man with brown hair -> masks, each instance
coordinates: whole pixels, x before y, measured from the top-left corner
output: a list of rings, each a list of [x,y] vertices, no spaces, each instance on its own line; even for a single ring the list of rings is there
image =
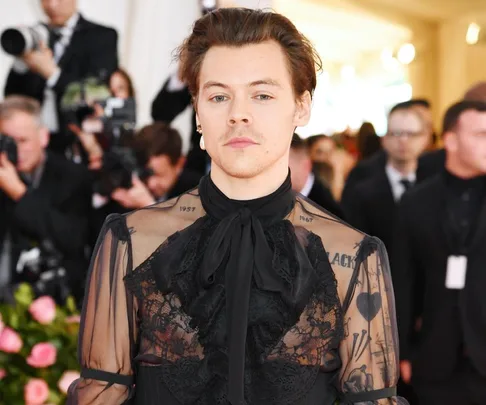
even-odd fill
[[[175,197],[198,185],[200,176],[191,170],[184,169],[185,158],[182,154],[182,140],[178,131],[162,122],[157,122],[142,128],[136,136],[134,146],[139,160],[150,174],[145,180],[145,184],[138,178],[134,177],[132,189],[115,189],[110,197],[126,208],[131,209],[140,208]]]
[[[398,399],[394,389],[398,376],[398,348],[393,295],[386,252],[381,242],[348,226],[292,191],[289,169],[289,148],[296,127],[308,124],[319,59],[311,45],[287,18],[275,13],[245,9],[227,8],[210,12],[195,23],[192,33],[181,48],[183,78],[192,93],[202,148],[207,150],[213,161],[210,174],[202,178],[198,188],[171,200],[121,216],[108,218],[97,242],[82,318],[80,337],[81,378],[70,387],[68,404],[143,404],[320,405],[365,403],[384,404],[407,403]]]

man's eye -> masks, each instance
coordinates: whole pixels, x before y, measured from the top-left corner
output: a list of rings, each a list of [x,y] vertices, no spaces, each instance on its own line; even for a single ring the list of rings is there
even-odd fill
[[[212,97],[211,100],[217,102],[215,103],[219,103],[222,102],[226,100],[226,96],[220,95],[219,95]]]
[[[259,94],[261,95],[257,95],[256,98],[260,100],[264,101],[272,99],[272,97],[268,95],[264,94]]]

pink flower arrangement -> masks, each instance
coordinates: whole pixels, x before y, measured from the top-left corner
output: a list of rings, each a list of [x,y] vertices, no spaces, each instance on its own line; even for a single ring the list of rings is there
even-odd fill
[[[21,337],[12,329],[8,327],[4,327],[0,335],[0,351],[8,353],[17,353],[23,348],[23,343]]]
[[[67,371],[65,372],[64,372],[60,379],[58,383],[58,386],[59,390],[65,394],[67,394],[69,386],[77,379],[80,378],[80,373],[76,371]]]
[[[41,405],[45,403],[49,396],[49,388],[47,383],[42,379],[33,378],[29,380],[29,382],[25,385],[24,390],[24,397],[26,405]]]
[[[55,319],[56,313],[56,306],[55,302],[51,297],[47,296],[43,296],[33,301],[29,308],[29,311],[34,319],[38,322],[44,325],[50,324]]]
[[[18,286],[14,292],[15,303],[0,303],[0,404],[52,405],[65,403],[69,386],[80,377],[77,367],[77,352],[79,328],[79,313],[75,300],[69,296],[63,305],[58,305],[51,297],[43,296],[35,299],[35,294],[31,286],[25,283]]]
[[[38,343],[33,347],[29,356],[26,360],[27,364],[33,367],[38,368],[44,368],[48,367],[52,365],[56,362],[57,352],[56,348],[50,343]]]

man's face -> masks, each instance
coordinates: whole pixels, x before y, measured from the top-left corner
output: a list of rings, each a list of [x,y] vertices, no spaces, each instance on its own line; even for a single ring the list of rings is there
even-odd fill
[[[15,112],[10,117],[0,121],[0,132],[12,138],[16,141],[18,155],[17,170],[20,172],[31,173],[41,162],[44,155],[44,151],[47,146],[49,140],[47,129],[41,127],[35,118],[30,115],[23,112]]]
[[[237,178],[251,178],[265,172],[276,165],[288,166],[290,141],[295,127],[307,124],[310,114],[310,94],[307,92],[296,101],[286,58],[280,46],[274,41],[240,47],[213,47],[207,53],[202,64],[199,80],[199,90],[197,100],[197,117],[202,129],[206,148],[212,159],[212,163],[228,175]]]
[[[486,112],[480,112],[473,110],[467,110],[461,114],[455,130],[446,134],[445,139],[445,147],[448,153],[455,153],[458,161],[473,174],[482,175],[486,174]]]
[[[388,129],[387,133],[383,139],[383,146],[390,158],[400,163],[406,163],[417,159],[423,153],[427,146],[429,141],[429,134],[423,123],[415,111],[396,111],[390,115],[388,123]]]
[[[291,171],[291,177],[292,187],[294,191],[301,192],[305,185],[310,174],[312,170],[312,163],[308,154],[306,150],[298,150],[291,148],[289,156],[289,167]]]
[[[330,163],[331,161],[331,157],[333,153],[336,149],[336,145],[333,139],[329,137],[323,137],[318,140],[314,142],[311,148],[310,152],[311,158],[313,162],[317,162]]]
[[[56,26],[63,26],[76,11],[77,9],[77,0],[41,0],[43,10],[48,17],[51,25]]]
[[[154,174],[147,179],[147,186],[153,195],[157,198],[162,197],[172,189],[177,181],[183,166],[183,158],[177,164],[172,164],[172,163],[167,155],[162,155],[156,156],[150,158],[147,165],[148,168],[152,169]]]

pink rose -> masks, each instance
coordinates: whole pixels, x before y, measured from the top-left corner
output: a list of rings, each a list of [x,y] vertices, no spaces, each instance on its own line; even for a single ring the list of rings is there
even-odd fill
[[[5,325],[3,321],[2,315],[0,312],[0,335],[3,329],[4,329]]]
[[[67,394],[69,386],[77,379],[81,377],[80,376],[79,372],[73,371],[65,371],[61,377],[58,383],[58,387],[60,391],[66,394]]]
[[[0,369],[0,380],[1,380],[6,377],[7,374],[5,370],[4,369]]]
[[[22,339],[20,337],[15,331],[8,327],[5,327],[0,334],[0,350],[9,353],[18,353],[21,349],[23,345]]]
[[[34,378],[29,380],[29,382],[25,385],[24,390],[24,397],[26,405],[42,405],[48,399],[49,395],[49,389],[47,383],[42,379],[38,379]]]
[[[38,322],[42,324],[50,324],[54,319],[56,315],[56,306],[55,302],[51,297],[47,296],[43,296],[33,301],[29,308],[29,311],[34,319]]]
[[[36,368],[43,368],[48,367],[52,365],[56,362],[57,351],[55,347],[50,343],[38,343],[33,347],[31,352],[29,356],[26,360],[29,365]]]

